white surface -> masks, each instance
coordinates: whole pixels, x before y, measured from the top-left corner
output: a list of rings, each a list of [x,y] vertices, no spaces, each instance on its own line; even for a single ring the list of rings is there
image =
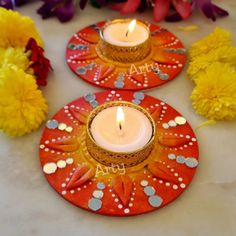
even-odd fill
[[[43,126],[38,131],[24,137],[13,139],[8,138],[1,133],[0,138],[0,231],[3,236],[55,235],[60,236],[66,235],[71,236],[109,235],[116,236],[124,235],[173,236],[231,236],[236,235],[236,156],[235,152],[236,128],[236,122],[222,122],[214,126],[202,128],[196,131],[200,147],[200,164],[196,175],[191,185],[177,201],[158,211],[136,217],[125,218],[109,217],[93,214],[80,209],[70,204],[57,194],[47,183],[40,166],[38,154],[38,146]],[[43,91],[49,102],[49,118],[62,106],[88,92],[95,92],[100,90],[91,86],[76,77],[67,66],[65,60],[65,47],[68,40],[76,31],[85,26],[104,19],[119,17],[119,13],[104,9],[102,11],[88,7],[84,12],[80,13],[70,22],[66,24],[61,24],[55,19],[42,21],[35,11],[40,4],[36,3],[20,8],[21,12],[34,18],[46,44],[46,51],[52,62],[55,72],[50,76],[48,85]],[[230,10],[231,16],[213,23],[201,16],[194,14],[189,22],[175,23],[162,23],[163,26],[176,33],[183,41],[187,48],[193,42],[210,32],[216,26],[221,26],[231,30],[235,36],[236,14],[236,0],[227,0],[223,5]],[[189,99],[193,86],[192,82],[186,79],[185,70],[177,79],[159,88],[147,91],[147,94],[163,99],[183,114],[194,128],[204,120],[194,113]],[[195,24],[200,26],[200,30],[193,32],[182,32],[177,30],[175,26]],[[150,12],[137,16],[149,20],[153,20]]]

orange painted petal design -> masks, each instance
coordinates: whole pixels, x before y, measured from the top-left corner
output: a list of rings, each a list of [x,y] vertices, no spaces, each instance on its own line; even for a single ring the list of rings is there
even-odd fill
[[[99,69],[98,78],[99,81],[106,78],[107,77],[114,71],[115,67],[114,65],[108,65],[110,66],[106,65],[101,65]]]
[[[158,138],[159,143],[164,146],[171,147],[181,146],[185,144],[190,141],[187,138],[183,137],[184,138],[171,136],[165,135],[160,135]]]
[[[73,152],[77,150],[78,150],[79,146],[79,144],[76,138],[64,138],[66,139],[58,140],[56,141],[48,144],[48,148],[49,147],[55,150],[66,152]]]
[[[74,118],[78,120],[80,123],[85,125],[87,121],[87,118],[89,113],[87,111],[83,111],[79,110],[76,108],[74,108],[70,107],[69,109]]]
[[[156,123],[159,119],[162,108],[160,106],[156,108],[151,114],[151,115]]]
[[[178,179],[173,175],[167,167],[160,162],[153,162],[148,165],[148,169],[153,175],[159,179],[170,182],[178,184]]]
[[[133,187],[133,183],[130,177],[126,175],[118,175],[120,176],[116,176],[113,180],[113,188],[116,193],[124,205],[126,205],[130,202],[129,201]]]
[[[85,164],[82,165],[76,169],[74,173],[71,178],[66,187],[67,190],[79,187],[80,186],[89,180],[95,175],[95,171],[92,168]]]
[[[156,62],[166,64],[173,65],[177,64],[173,61],[169,60],[168,55],[168,53],[163,50],[165,49],[156,49],[156,51],[154,55],[153,56],[153,60]]]
[[[133,74],[132,77],[133,79],[140,83],[143,83],[144,81],[144,75],[142,74]]]
[[[79,32],[79,37],[81,38],[85,41],[89,43],[95,44],[96,43],[99,41],[99,34],[95,33],[85,33],[81,32],[80,34]]]
[[[80,53],[78,53],[75,58],[72,59],[74,60],[82,61],[85,60],[89,60],[97,58],[97,55],[95,51],[93,50],[91,50],[86,52]]]

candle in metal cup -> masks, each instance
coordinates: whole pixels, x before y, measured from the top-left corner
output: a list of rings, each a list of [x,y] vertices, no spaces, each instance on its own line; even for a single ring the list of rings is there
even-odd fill
[[[109,107],[99,112],[94,118],[91,123],[90,127],[90,131],[93,138],[96,143],[103,148],[110,151],[115,152],[133,152],[142,148],[148,143],[153,136],[153,128],[152,124],[146,115],[142,112],[133,107],[123,106],[122,107],[116,106],[112,106],[114,107]],[[122,130],[122,135],[118,132]],[[119,129],[116,128],[119,127]]]
[[[125,46],[129,47],[132,46],[136,46],[145,42],[149,37],[149,33],[150,33],[146,26],[143,24],[137,23],[136,19],[131,21],[132,22],[122,21],[116,21],[112,22],[106,26],[103,30],[103,37],[106,42],[116,46]]]

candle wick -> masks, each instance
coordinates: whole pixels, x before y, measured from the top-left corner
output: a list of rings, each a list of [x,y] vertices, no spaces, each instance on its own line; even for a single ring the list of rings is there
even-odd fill
[[[119,129],[122,130],[122,126],[120,122],[119,125]]]
[[[126,37],[128,37],[129,30],[127,30],[126,33]]]

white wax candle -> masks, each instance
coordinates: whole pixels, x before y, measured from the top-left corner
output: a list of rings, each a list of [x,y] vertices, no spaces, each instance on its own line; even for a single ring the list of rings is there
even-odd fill
[[[93,137],[96,143],[105,149],[115,152],[132,152],[140,149],[146,145],[150,140],[152,136],[153,132],[153,128],[151,123],[145,114],[138,110],[134,108],[130,107],[125,107],[121,106],[124,112],[124,120],[122,123],[122,132],[120,132],[119,124],[116,119],[117,111],[117,107],[110,107],[103,110],[95,116],[91,124],[90,130]]]
[[[149,36],[149,32],[147,28],[146,27],[142,25],[137,23],[134,27],[133,31],[129,33],[128,33],[127,37],[126,35],[130,22],[116,22],[109,24],[103,31],[103,36],[104,40],[111,44],[118,46],[135,46],[140,44],[147,40]]]

